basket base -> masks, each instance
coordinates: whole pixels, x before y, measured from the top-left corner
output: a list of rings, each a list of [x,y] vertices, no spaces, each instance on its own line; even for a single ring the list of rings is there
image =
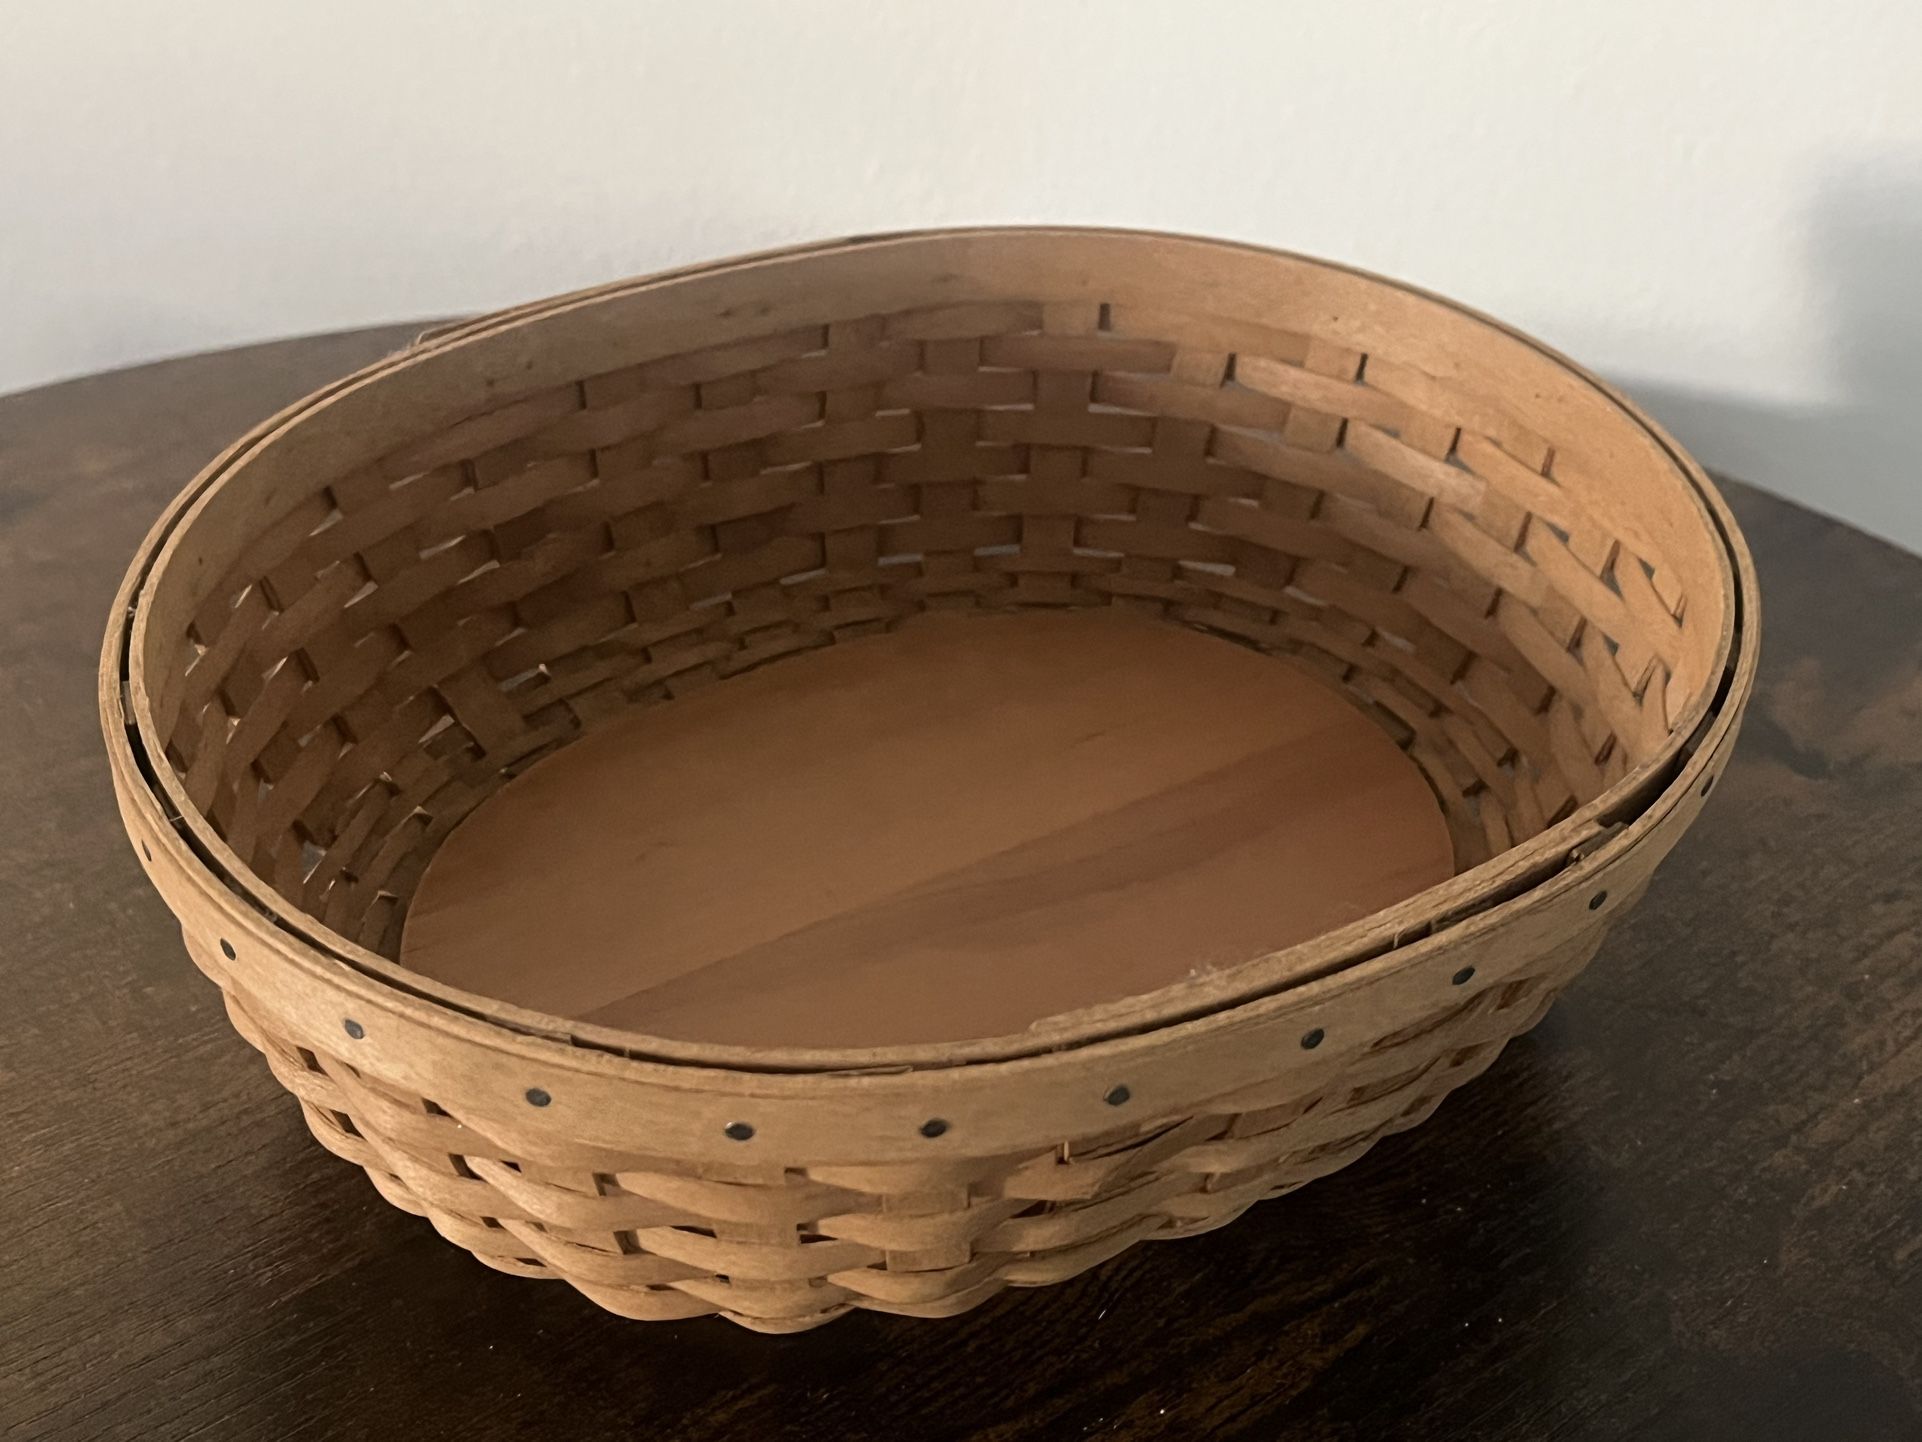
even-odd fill
[[[1453,856],[1441,810],[1417,767],[1380,731],[1307,671],[1201,632],[1109,608],[1088,612],[924,616],[638,710],[538,764],[488,800],[454,831],[427,869],[404,928],[402,962],[432,977],[536,1010],[681,1039],[754,1046],[885,1046],[1007,1035],[1060,1012],[1121,999],[1296,943],[1400,900],[1452,874]]]

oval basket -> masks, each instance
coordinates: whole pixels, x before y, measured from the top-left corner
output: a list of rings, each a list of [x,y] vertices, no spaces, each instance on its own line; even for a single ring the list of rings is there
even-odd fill
[[[1758,602],[1744,543],[1703,473],[1631,405],[1565,360],[1494,322],[1398,284],[1302,258],[1211,239],[1041,228],[866,237],[644,278],[450,327],[266,421],[200,474],[149,534],[120,592],[102,661],[101,707],[120,807],[137,852],[244,1037],[263,1052],[322,1143],[491,1267],[565,1279],[609,1310],[651,1320],[717,1313],[762,1331],[804,1330],[854,1308],[946,1316],[1002,1289],[1063,1280],[1141,1240],[1188,1236],[1348,1163],[1380,1137],[1415,1124],[1544,1013],[1690,822],[1726,761],[1753,676]],[[1408,751],[1444,809],[1460,866],[1453,879],[1340,931],[1170,988],[966,1044],[863,1050],[752,1050],[649,1037],[526,1012],[412,974],[393,961],[411,893],[440,840],[509,777],[613,715],[926,609],[1126,605],[1312,665]]]

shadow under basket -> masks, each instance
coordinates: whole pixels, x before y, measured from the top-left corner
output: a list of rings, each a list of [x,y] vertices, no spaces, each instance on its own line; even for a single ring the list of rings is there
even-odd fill
[[[855,1308],[947,1316],[1008,1287],[1059,1282],[1135,1243],[1201,1232],[1352,1160],[1380,1137],[1415,1124],[1546,1011],[1693,818],[1725,764],[1754,675],[1758,612],[1751,562],[1726,508],[1695,464],[1624,399],[1544,347],[1443,300],[1341,267],[1240,245],[1124,231],[939,231],[836,242],[631,281],[446,328],[268,420],[202,473],[148,535],[118,598],[103,657],[100,705],[127,831],[198,963],[329,1149],[365,1168],[385,1196],[501,1271],[564,1279],[613,1312],[656,1320],[716,1313],[763,1331],[803,1330]]]

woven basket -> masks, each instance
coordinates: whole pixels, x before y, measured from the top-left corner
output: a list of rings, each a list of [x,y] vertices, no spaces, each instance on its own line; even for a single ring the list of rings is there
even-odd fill
[[[854,1308],[947,1316],[1011,1286],[1059,1282],[1141,1240],[1195,1234],[1351,1161],[1382,1136],[1415,1124],[1544,1013],[1690,822],[1726,761],[1754,673],[1757,607],[1750,561],[1726,508],[1696,466],[1622,398],[1536,343],[1437,298],[1339,267],[1239,245],[1139,233],[1043,229],[868,237],[630,281],[448,328],[266,421],[199,476],[148,536],[119,595],[103,658],[101,704],[118,797],[134,847],[243,1036],[263,1052],[324,1146],[366,1169],[381,1192],[499,1270],[566,1280],[611,1311],[656,1320],[716,1313],[762,1331],[804,1330]],[[439,841],[509,777],[623,710],[929,609],[1124,605],[1317,667],[1419,764],[1447,816],[1460,866],[1453,879],[1340,931],[1158,992],[965,1044],[844,1051],[753,1050],[655,1038],[532,1014],[413,975],[394,962],[409,899]]]

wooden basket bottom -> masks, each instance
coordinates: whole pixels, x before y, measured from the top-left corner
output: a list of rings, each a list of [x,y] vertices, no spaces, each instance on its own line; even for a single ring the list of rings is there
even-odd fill
[[[1007,1287],[1059,1283],[1141,1241],[1193,1235],[1227,1223],[1256,1201],[1280,1195],[1352,1162],[1382,1137],[1424,1121],[1449,1092],[1488,1068],[1508,1040],[1533,1026],[1600,945],[1599,925],[1567,938],[1526,971],[1336,1058],[1316,1080],[1245,1089],[1184,1115],[1165,1116],[1029,1154],[948,1159],[935,1174],[928,1166],[736,1170],[723,1179],[657,1156],[637,1156],[608,1172],[571,1171],[516,1161],[462,1121],[459,1097],[426,1098],[389,1084],[281,1027],[258,1001],[236,989],[214,941],[188,936],[188,951],[222,987],[232,1021],[299,1101],[312,1132],[331,1151],[365,1169],[383,1195],[492,1267],[518,1275],[563,1278],[602,1307],[631,1319],[668,1320],[715,1314],[760,1332],[804,1331],[857,1308],[928,1318],[959,1314]]]

